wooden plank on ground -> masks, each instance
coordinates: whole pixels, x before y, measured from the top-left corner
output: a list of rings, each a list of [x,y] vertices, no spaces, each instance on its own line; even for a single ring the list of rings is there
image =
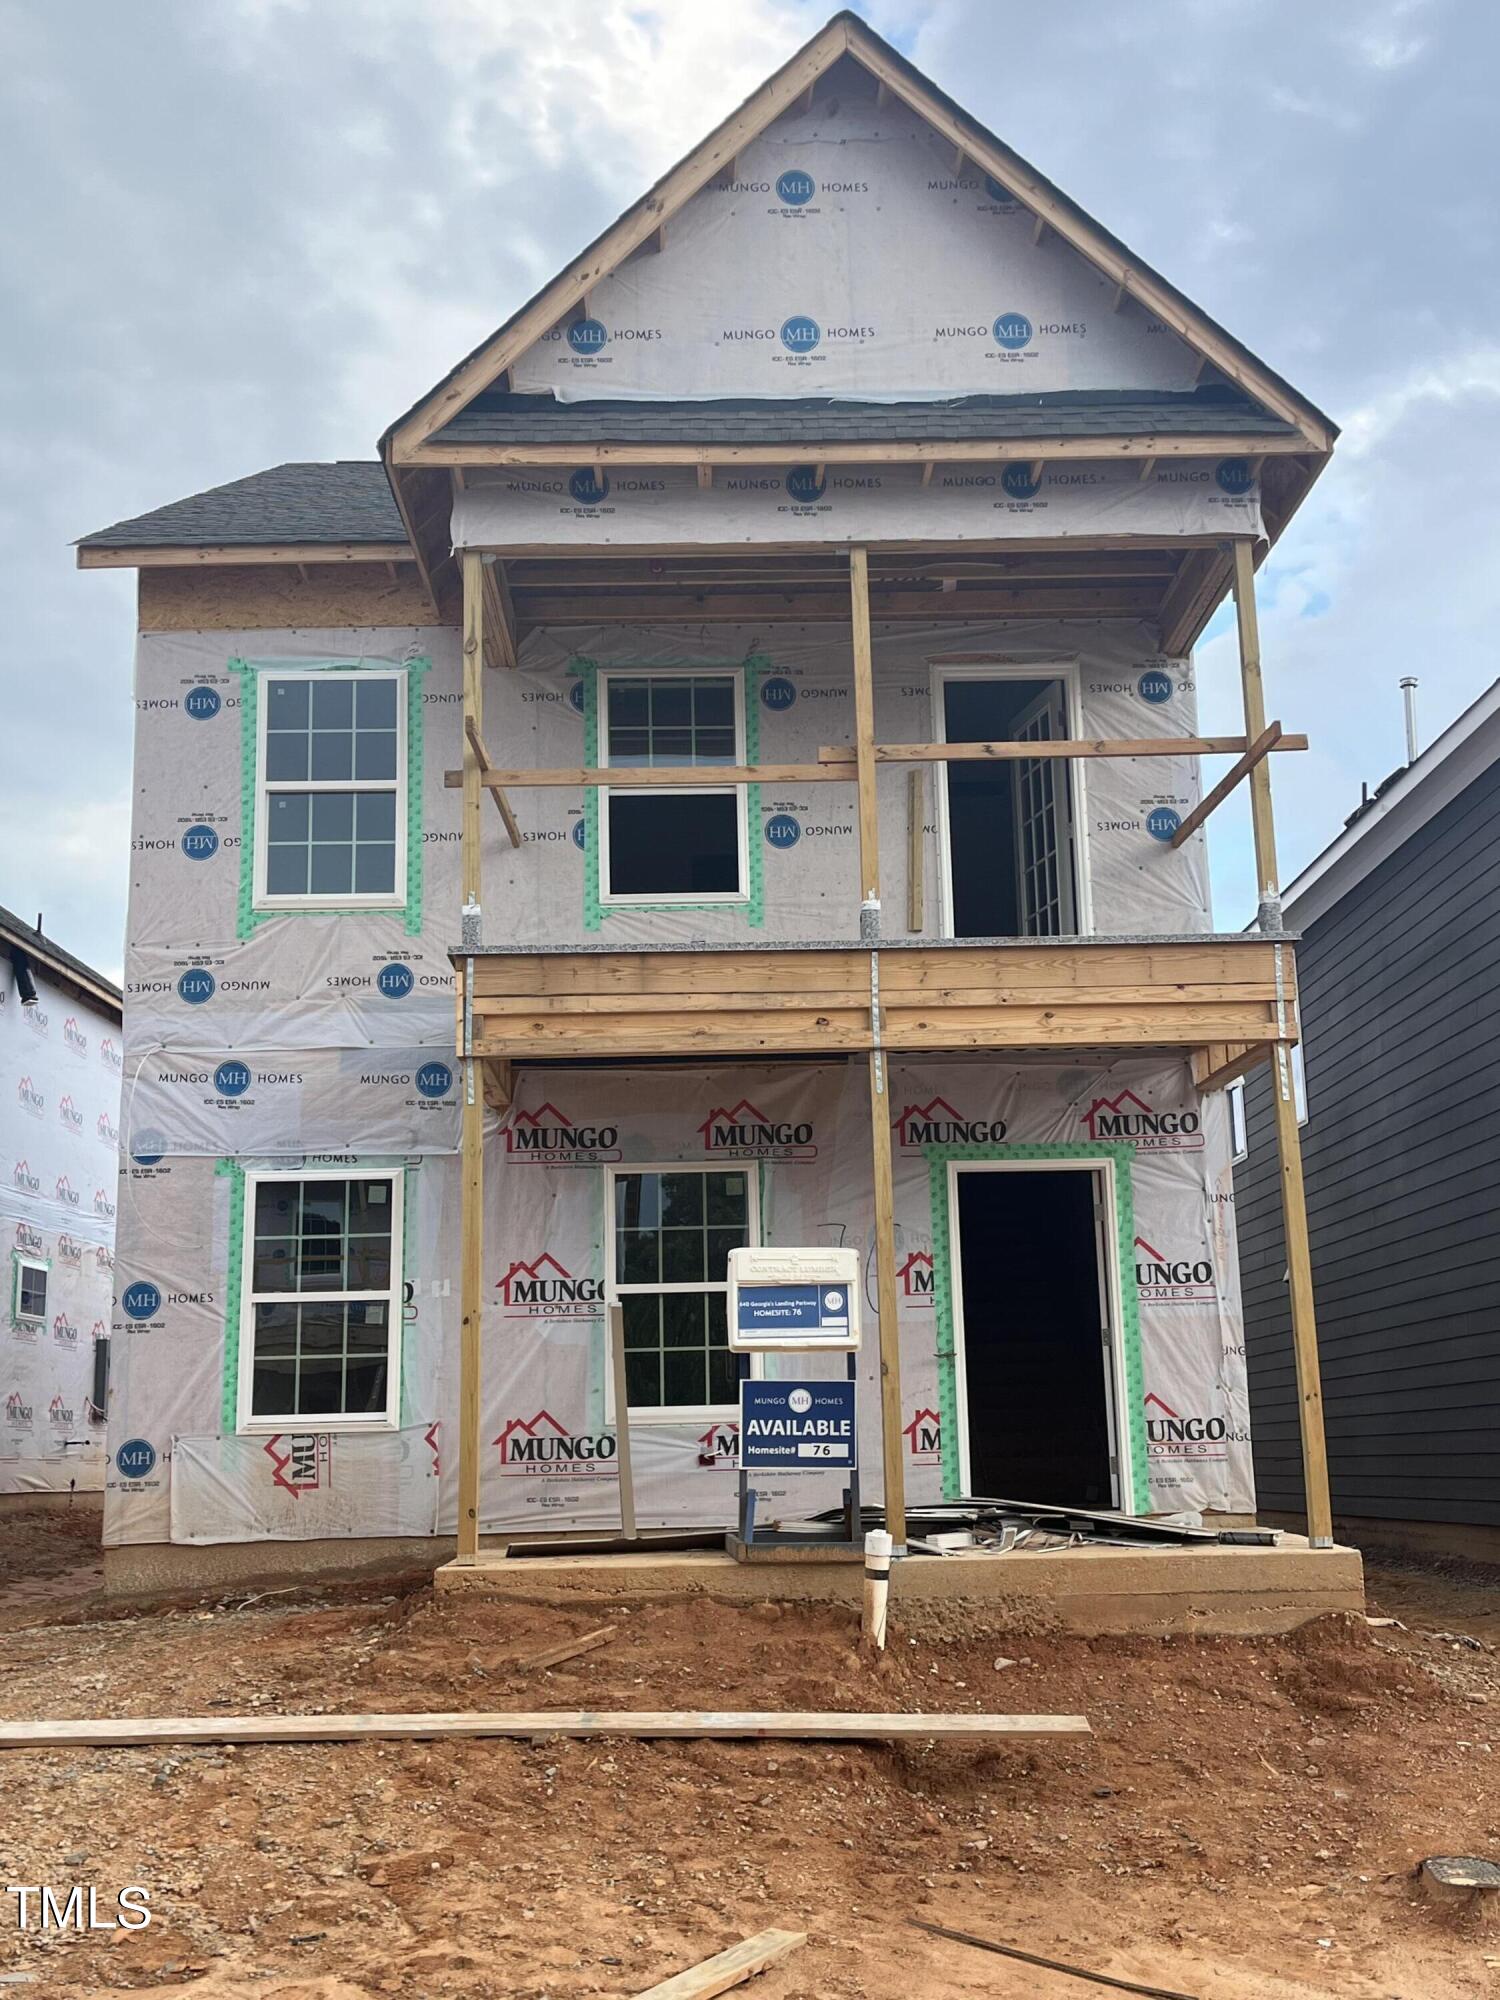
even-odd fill
[[[580,1636],[559,1642],[541,1651],[503,1664],[521,1671],[536,1671],[552,1667],[604,1645],[614,1637],[618,1628],[613,1625],[607,1625]]]
[[[771,1929],[762,1931],[690,1969],[662,1981],[638,1996],[638,2000],[711,2000],[780,1961],[806,1942],[806,1932]]]
[[[545,1710],[533,1711],[154,1717],[0,1722],[0,1750],[89,1746],[102,1748],[170,1743],[285,1743],[436,1738],[533,1737],[738,1738],[788,1740],[887,1741],[945,1737],[1020,1740],[1091,1733],[1087,1718],[1078,1715],[952,1713],[858,1713],[787,1711],[621,1711]]]

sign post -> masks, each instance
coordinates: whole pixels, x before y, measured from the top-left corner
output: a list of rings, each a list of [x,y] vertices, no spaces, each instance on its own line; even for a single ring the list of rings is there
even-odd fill
[[[743,1548],[836,1541],[858,1547],[861,1527],[858,1463],[857,1358],[860,1335],[859,1265],[853,1249],[739,1249],[729,1255],[728,1331],[731,1350],[752,1353],[844,1352],[847,1372],[845,1379],[744,1379],[740,1385],[739,1468],[739,1540]],[[816,1536],[755,1529],[756,1495],[749,1478],[753,1472],[789,1473],[836,1470],[846,1472],[844,1536]]]

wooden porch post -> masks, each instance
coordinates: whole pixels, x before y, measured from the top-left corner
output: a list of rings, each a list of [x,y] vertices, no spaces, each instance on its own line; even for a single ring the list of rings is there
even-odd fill
[[[883,1477],[886,1523],[896,1552],[904,1552],[906,1539],[901,1380],[890,1109],[886,1057],[879,1044],[878,963],[880,880],[872,660],[867,553],[862,547],[851,551],[851,585],[861,899],[861,931],[871,948],[871,1021],[875,1044],[868,1057],[870,1091],[877,1295],[879,1318]]]
[[[457,1544],[457,1561],[472,1565],[478,1553],[483,1277],[483,1094],[479,1060],[472,1054],[472,959],[465,966],[463,988],[461,1175],[461,1324]],[[483,657],[483,558],[478,552],[465,550],[462,557],[463,605],[463,788],[461,818],[461,856],[465,943],[479,930],[481,897],[481,789],[478,757],[472,737],[482,731]]]
[[[1290,1044],[1281,1040],[1274,1045],[1273,1093],[1299,1412],[1299,1422],[1309,1540],[1314,1547],[1332,1547],[1332,1516],[1305,1194]],[[1265,716],[1251,541],[1239,538],[1234,545],[1234,581],[1246,736],[1253,741],[1265,730]],[[1263,759],[1249,774],[1257,881],[1263,927],[1273,911],[1279,929],[1278,878],[1268,761]]]

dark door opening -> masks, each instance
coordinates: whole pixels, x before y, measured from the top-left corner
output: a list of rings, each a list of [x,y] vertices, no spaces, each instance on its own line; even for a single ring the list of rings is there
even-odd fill
[[[1070,780],[1067,765],[1057,759],[954,762],[943,766],[947,788],[949,861],[954,937],[1059,935],[1076,931]],[[1061,679],[952,679],[943,682],[944,738],[950,742],[1057,740],[1067,737],[1065,689]]]
[[[1112,1445],[1100,1239],[1096,1218],[1097,1180],[1093,1170],[1015,1171],[960,1170],[956,1176],[969,1458],[969,1493],[1099,1509],[1118,1504],[1111,1468]]]

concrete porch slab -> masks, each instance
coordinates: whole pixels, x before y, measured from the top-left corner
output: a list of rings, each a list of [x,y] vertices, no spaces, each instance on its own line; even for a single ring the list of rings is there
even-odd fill
[[[949,1610],[972,1622],[996,1626],[1053,1622],[1080,1634],[1189,1634],[1252,1636],[1287,1632],[1326,1612],[1364,1613],[1362,1559],[1352,1547],[1313,1551],[1303,1537],[1285,1533],[1278,1547],[1095,1547],[943,1557],[912,1555],[892,1566],[892,1612]],[[827,1601],[859,1606],[863,1589],[862,1566],[836,1561],[737,1562],[725,1551],[645,1549],[621,1554],[510,1557],[503,1547],[483,1548],[472,1566],[448,1561],[435,1574],[436,1589],[555,1602],[621,1602],[691,1594],[733,1600]]]

